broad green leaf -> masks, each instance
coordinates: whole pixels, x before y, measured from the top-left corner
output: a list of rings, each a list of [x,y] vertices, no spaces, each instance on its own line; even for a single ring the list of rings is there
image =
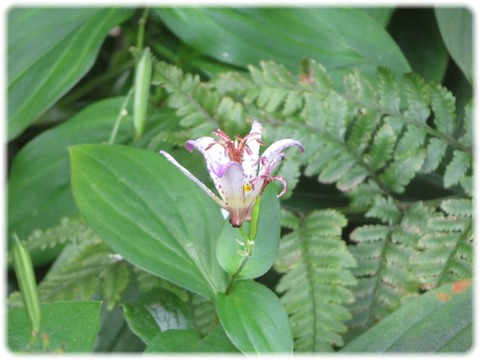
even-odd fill
[[[110,30],[130,17],[134,10],[126,8],[65,8],[41,7],[37,8],[14,8],[8,15],[8,137],[9,141],[17,136],[79,81],[92,66],[102,43]]]
[[[468,8],[452,7],[441,7],[435,8],[436,19],[444,42],[450,54],[463,73],[470,83],[473,81],[473,14]]]
[[[216,292],[224,290],[226,283],[226,274],[217,262],[215,254],[216,240],[224,221],[219,208],[209,197],[163,156],[138,149],[122,146],[94,145],[84,145],[71,148],[72,178],[72,187],[78,207],[94,231],[114,250],[134,265],[207,297],[212,298]]]
[[[21,239],[26,238],[34,229],[45,229],[56,225],[62,217],[70,216],[78,213],[70,187],[70,172],[68,147],[76,144],[107,142],[122,104],[123,98],[115,98],[98,102],[86,108],[64,123],[45,132],[26,145],[15,157],[10,172],[8,192],[8,234],[16,233]],[[124,141],[128,138],[124,127],[121,127],[117,140]]]
[[[101,302],[70,302],[61,302],[41,304],[42,320],[39,333],[35,342],[31,345],[32,334],[31,329],[27,315],[23,308],[11,310],[7,313],[8,327],[8,345],[11,350],[17,352],[40,352],[44,351],[55,352],[90,352],[93,348],[99,327]],[[43,350],[42,339],[45,335],[48,336],[48,348]]]
[[[170,29],[186,43],[202,53],[226,63],[244,67],[257,64],[262,60],[274,60],[285,65],[290,71],[296,71],[303,58],[311,58],[321,63],[329,70],[335,70],[341,75],[346,68],[356,67],[373,75],[378,64],[388,67],[399,73],[406,72],[411,68],[398,47],[381,25],[363,11],[345,8],[294,8],[158,8],[157,12]]]
[[[413,352],[417,353],[426,352],[460,352],[469,350],[473,343],[472,332],[472,292],[470,280],[462,280],[431,291],[408,303],[394,313],[343,348],[341,352],[363,352],[374,353],[395,352]]]
[[[222,327],[218,325],[213,328],[203,339],[196,330],[169,330],[157,335],[148,346],[146,350],[147,353],[166,352],[170,353],[175,352],[188,353],[201,353],[205,352],[212,353],[225,353],[236,352],[238,351],[230,341],[226,335]]]
[[[243,353],[263,353],[270,352],[291,353],[293,349],[293,336],[288,316],[278,297],[269,289],[263,285],[250,280],[242,280],[235,284],[230,294],[218,293],[216,299],[216,308],[221,323],[232,343]]]
[[[239,275],[240,278],[255,278],[260,276],[267,272],[273,264],[278,252],[280,236],[280,209],[279,202],[276,196],[278,190],[272,185],[268,185],[262,196],[258,229],[253,254]],[[222,267],[231,275],[235,274],[243,260],[243,256],[238,253],[244,248],[238,241],[242,242],[242,236],[238,228],[231,227],[230,223],[226,222],[219,236],[217,243],[217,258]],[[246,227],[246,233],[248,234],[249,227]]]
[[[173,329],[187,329],[191,327],[192,323],[191,316],[188,309],[183,301],[176,295],[164,289],[153,289],[148,292],[141,295],[140,298],[123,306],[125,318],[133,332],[139,336],[148,346],[155,336],[162,332]]]

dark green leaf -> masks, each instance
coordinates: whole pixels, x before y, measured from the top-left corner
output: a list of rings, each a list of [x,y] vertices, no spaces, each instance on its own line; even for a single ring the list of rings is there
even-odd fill
[[[304,58],[311,58],[320,62],[328,69],[342,73],[346,68],[357,67],[373,74],[378,65],[389,67],[400,73],[407,72],[410,68],[401,51],[382,26],[367,14],[359,10],[343,8],[177,8],[162,8],[156,10],[170,29],[185,42],[200,52],[227,63],[245,67],[251,64],[256,65],[261,60],[276,60],[292,71],[297,70],[300,63]]]
[[[154,289],[141,295],[139,299],[123,306],[125,318],[131,328],[147,345],[150,344],[154,337],[160,333],[172,329],[187,329],[191,327],[192,320],[188,309],[183,301],[176,295],[164,289]]]
[[[472,345],[472,292],[470,280],[464,280],[452,284],[448,284],[427,293],[408,303],[384,320],[360,336],[344,348],[341,352],[366,352],[370,353],[399,352],[458,352],[467,351]]]
[[[441,36],[439,32],[433,9],[429,8],[422,9],[420,8],[401,8],[396,10],[395,14],[388,28],[392,36],[401,48],[412,68],[412,70],[429,80],[437,82],[442,82],[447,68],[449,58],[448,53]]]
[[[243,280],[236,283],[230,294],[218,293],[216,299],[216,305],[219,319],[232,343],[241,351],[245,353],[258,353],[273,352],[290,353],[293,349],[293,336],[287,313],[276,295],[266,287],[251,280]]]
[[[42,320],[39,333],[35,342],[31,344],[32,335],[31,329],[27,315],[23,308],[11,310],[7,315],[8,323],[8,345],[11,350],[17,352],[38,352],[42,351],[61,352],[92,352],[99,326],[101,302],[59,302],[55,303],[41,304]],[[48,348],[43,350],[42,339],[45,335],[48,336]]]
[[[71,148],[72,176],[72,186],[78,206],[89,224],[112,249],[137,266],[198,293],[210,298],[218,291],[224,290],[226,283],[226,274],[217,262],[215,254],[216,240],[224,221],[218,206],[200,189],[163,156],[138,149],[121,146],[93,145],[84,145]]]
[[[146,353],[167,352],[165,353],[182,352],[196,352],[194,344],[198,343],[201,338],[200,334],[196,330],[190,329],[183,330],[169,330],[161,333],[151,340],[151,343],[147,347],[145,351]]]
[[[110,30],[131,16],[134,10],[126,8],[62,8],[41,7],[37,8],[15,8],[9,13],[8,24],[8,140],[13,139],[79,81],[94,63],[101,44]]]
[[[178,352],[201,353],[205,352],[212,353],[225,353],[236,352],[238,351],[229,340],[221,326],[217,325],[210,331],[208,335],[203,338],[200,337],[199,333],[194,330],[169,330],[156,336],[146,350],[147,353],[158,352]]]

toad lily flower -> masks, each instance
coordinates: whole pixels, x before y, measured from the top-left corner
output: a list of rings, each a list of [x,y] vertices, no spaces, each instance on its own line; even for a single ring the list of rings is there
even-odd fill
[[[163,151],[159,152],[175,165],[188,177],[203,189],[213,200],[230,213],[230,223],[235,227],[240,227],[245,220],[250,220],[253,207],[257,198],[261,195],[268,184],[275,180],[280,181],[283,185],[283,189],[277,197],[281,197],[285,192],[287,187],[286,180],[279,176],[271,176],[284,156],[284,150],[288,147],[294,145],[304,150],[301,143],[293,139],[285,139],[277,141],[266,149],[263,155],[259,157],[259,150],[261,143],[261,135],[262,127],[261,123],[255,120],[249,134],[242,138],[237,135],[232,141],[221,129],[213,133],[217,138],[203,137],[193,140],[188,140],[185,144],[186,149],[191,152],[196,148],[205,158],[208,171],[221,198],[217,196],[186,169],[182,166],[170,155]]]

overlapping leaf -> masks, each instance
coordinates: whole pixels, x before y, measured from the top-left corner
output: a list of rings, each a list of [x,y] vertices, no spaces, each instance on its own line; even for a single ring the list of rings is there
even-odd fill
[[[129,18],[134,11],[130,9],[112,8],[107,9],[97,8],[16,8],[9,13],[8,32],[8,140],[13,139],[19,134],[79,81],[93,64],[103,40],[112,28]]]
[[[82,213],[95,232],[117,252],[126,259],[139,267],[210,298],[218,291],[224,290],[226,283],[226,275],[216,261],[215,250],[215,240],[224,221],[217,205],[173,165],[160,155],[147,152],[143,150],[119,146],[84,145],[72,148],[71,152],[73,188],[77,203]]]

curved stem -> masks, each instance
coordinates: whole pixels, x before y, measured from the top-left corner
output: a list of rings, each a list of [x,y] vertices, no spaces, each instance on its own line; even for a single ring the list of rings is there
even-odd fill
[[[228,285],[225,293],[228,295],[232,289],[235,282],[238,276],[244,268],[252,254],[253,250],[253,246],[250,241],[249,238],[246,233],[244,227],[243,223],[239,230],[242,236],[245,249],[244,257],[243,258],[241,263],[239,267],[236,271],[232,276]]]
[[[121,121],[127,114],[126,108],[128,103],[129,102],[134,90],[133,86],[126,96],[124,102],[123,102],[115,123],[113,128],[109,139],[108,144],[113,144],[115,140],[120,124]]]

